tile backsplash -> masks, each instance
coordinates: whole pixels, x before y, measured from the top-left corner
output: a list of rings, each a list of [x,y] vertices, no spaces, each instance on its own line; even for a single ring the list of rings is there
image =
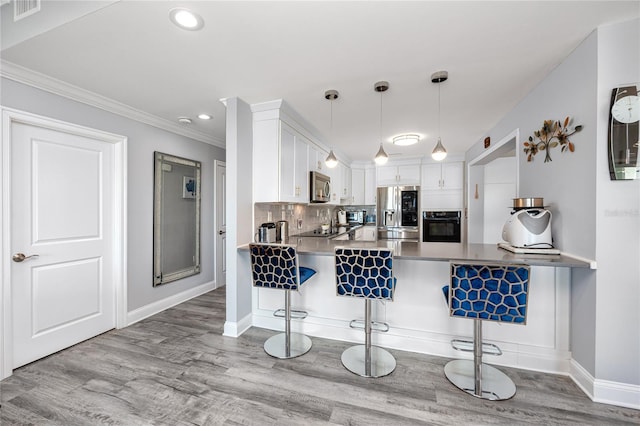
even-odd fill
[[[280,220],[286,220],[289,224],[289,234],[293,235],[313,230],[325,223],[329,224],[337,222],[337,211],[342,209],[348,211],[365,210],[369,220],[375,222],[375,206],[365,205],[367,206],[340,206],[324,204],[311,204],[307,205],[297,204],[273,203],[254,203],[254,212],[255,228],[266,222],[276,222]]]

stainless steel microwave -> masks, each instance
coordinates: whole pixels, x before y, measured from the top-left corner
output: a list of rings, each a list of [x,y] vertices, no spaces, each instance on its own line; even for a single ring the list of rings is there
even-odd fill
[[[324,203],[330,201],[331,194],[331,190],[330,177],[326,175],[316,172],[312,171],[310,174],[310,203]]]

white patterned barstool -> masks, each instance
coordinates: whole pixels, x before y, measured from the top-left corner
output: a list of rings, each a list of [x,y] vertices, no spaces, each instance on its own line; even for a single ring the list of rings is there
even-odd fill
[[[444,369],[447,379],[458,388],[478,398],[493,400],[509,399],[515,395],[516,386],[508,376],[496,368],[482,362],[482,354],[501,355],[500,349],[495,345],[482,343],[482,321],[490,321],[526,325],[526,316],[530,268],[526,265],[461,264],[450,262],[450,285],[443,287],[443,292],[448,303],[450,316],[474,319],[474,336],[473,341],[454,339],[452,345],[454,349],[464,351],[473,351],[473,360],[454,360],[447,363]]]
[[[364,377],[380,377],[385,376],[393,372],[396,366],[395,358],[385,349],[372,345],[371,340],[372,327],[380,324],[371,320],[371,300],[375,299],[392,301],[396,282],[393,276],[393,250],[389,249],[370,248],[350,248],[336,247],[335,255],[337,295],[342,296],[365,298],[364,328],[365,334],[365,344],[353,346],[345,350],[341,357],[342,364],[351,372]],[[380,331],[388,331],[388,324],[382,324],[387,328]],[[353,320],[351,326],[357,322]]]
[[[265,341],[264,348],[266,353],[276,358],[285,359],[297,357],[309,351],[312,345],[310,338],[303,334],[291,332],[291,317],[302,319],[306,317],[307,313],[303,311],[291,310],[290,291],[299,291],[300,287],[312,276],[317,272],[313,268],[299,267],[297,252],[295,246],[282,244],[265,244],[253,243],[249,245],[252,273],[252,282],[255,287],[270,288],[285,291],[285,308],[276,310],[274,316],[285,318],[285,332],[274,335]]]

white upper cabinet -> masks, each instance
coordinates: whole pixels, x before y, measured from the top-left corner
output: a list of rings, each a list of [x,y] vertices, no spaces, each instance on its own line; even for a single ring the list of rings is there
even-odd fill
[[[322,150],[316,146],[310,143],[309,148],[309,171],[319,172],[323,174],[328,174],[329,168],[325,165],[325,160],[328,155],[328,153]]]
[[[463,162],[452,162],[450,163],[438,163],[426,164],[422,166],[422,171],[421,190],[463,190]]]
[[[377,192],[376,177],[376,169],[373,167],[367,167],[365,170],[365,186],[364,205],[375,205],[376,203]]]
[[[331,194],[329,204],[339,205],[341,201],[341,195],[343,190],[342,181],[342,172],[341,165],[340,163],[335,167],[330,169],[326,167],[327,173],[331,179]]]
[[[422,165],[421,198],[421,205],[423,210],[461,210],[464,204],[463,199],[464,173],[464,162],[450,162],[448,163],[433,163]]]
[[[274,118],[254,121],[253,169],[254,183],[254,191],[253,198],[255,202],[286,202],[309,203],[309,168],[308,149],[311,142],[298,131],[281,120]]]
[[[340,168],[341,176],[341,198],[343,204],[353,204],[352,195],[352,179],[351,168],[341,163],[337,166]]]
[[[365,169],[361,168],[352,168],[351,171],[352,204],[357,205],[365,205]]]
[[[280,192],[279,201],[295,202],[302,203],[309,202],[309,184],[308,161],[308,149],[310,141],[303,136],[298,132],[283,122],[281,122],[280,153]]]
[[[420,167],[419,163],[414,165],[393,165],[381,166],[377,168],[377,186],[403,185],[419,185],[421,180],[420,171]]]

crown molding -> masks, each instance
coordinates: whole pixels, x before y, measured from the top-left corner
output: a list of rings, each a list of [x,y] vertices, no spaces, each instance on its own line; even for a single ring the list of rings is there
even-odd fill
[[[172,133],[180,135],[225,149],[225,143],[206,133],[184,127],[169,120],[150,114],[114,100],[84,89],[35,71],[1,59],[0,66],[0,76],[20,83],[107,111]]]

